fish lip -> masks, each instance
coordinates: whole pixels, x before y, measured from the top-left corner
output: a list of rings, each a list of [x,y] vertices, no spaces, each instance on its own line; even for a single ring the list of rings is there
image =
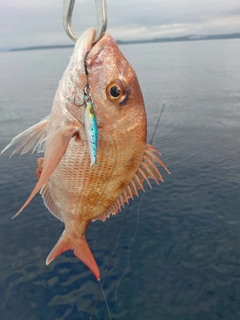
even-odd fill
[[[93,45],[88,54],[87,59],[87,64],[88,66],[92,66],[94,64],[101,53],[105,48],[107,45],[110,46],[113,44],[115,44],[115,42],[109,33],[106,32],[102,38],[96,43]],[[113,43],[109,45],[110,42],[112,42]],[[101,61],[98,61],[98,65],[99,63]]]

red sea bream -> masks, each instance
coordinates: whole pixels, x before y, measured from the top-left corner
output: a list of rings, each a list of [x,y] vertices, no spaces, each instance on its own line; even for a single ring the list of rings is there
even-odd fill
[[[155,164],[159,164],[168,171],[159,157],[160,153],[152,146],[146,143],[147,125],[144,103],[140,87],[135,72],[122,54],[113,38],[107,33],[93,46],[92,42],[96,29],[90,28],[78,40],[68,66],[61,79],[55,97],[50,115],[35,125],[18,135],[3,151],[16,143],[20,143],[14,153],[22,149],[22,154],[33,148],[39,152],[44,152],[44,157],[38,160],[37,175],[39,179],[33,191],[16,216],[24,209],[36,194],[40,190],[45,205],[51,213],[65,224],[65,229],[59,240],[48,256],[46,263],[48,264],[62,252],[72,249],[77,257],[90,268],[96,278],[100,280],[100,271],[85,238],[85,232],[90,222],[97,219],[104,220],[112,214],[116,214],[119,210],[129,199],[138,194],[138,189],[143,189],[143,181],[146,180],[150,185],[149,178],[153,179],[157,182],[163,179]],[[91,100],[96,118],[98,131],[96,161],[91,161],[87,134],[85,109],[84,105],[86,82],[91,90]]]

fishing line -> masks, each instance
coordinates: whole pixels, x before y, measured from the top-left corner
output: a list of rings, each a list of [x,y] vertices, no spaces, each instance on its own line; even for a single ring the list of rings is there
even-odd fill
[[[127,258],[127,265],[125,269],[116,286],[115,293],[115,302],[114,306],[111,311],[109,310],[105,294],[103,288],[104,283],[106,279],[107,274],[110,268],[113,257],[115,251],[122,232],[125,225],[127,216],[129,212],[129,209],[132,203],[133,202],[130,202],[125,212],[123,220],[119,229],[119,232],[113,249],[109,259],[109,263],[105,271],[102,283],[101,284],[101,290],[105,299],[109,315],[106,316],[104,320],[105,320],[112,315],[111,314],[115,308],[116,304],[117,294],[117,290],[121,281],[125,275],[129,266],[130,258],[130,249],[135,238],[138,230],[140,217],[140,209],[143,199],[145,195],[145,191],[141,196],[138,208],[136,229],[133,236],[131,239],[128,249]],[[159,113],[159,115],[153,132],[152,136],[150,140],[150,144],[152,144],[163,112],[166,104],[166,101],[164,101]],[[94,305],[93,310],[90,316],[89,320],[92,320],[96,309],[97,304],[99,300],[101,292],[99,291],[97,298]]]
[[[112,310],[111,309],[111,314],[114,310],[116,305],[117,297],[117,291],[120,283],[126,274],[129,267],[130,259],[130,250],[133,242],[137,234],[139,225],[140,215],[140,211],[141,205],[145,195],[145,192],[141,195],[138,207],[137,216],[136,228],[132,238],[131,239],[128,249],[127,256],[127,265],[122,275],[118,281],[118,282],[115,289],[115,304]],[[166,105],[166,101],[164,101],[158,117],[157,123],[156,123],[154,131],[152,137],[150,141],[150,144],[152,144],[157,128],[165,106]],[[107,318],[103,319],[106,320],[106,319]]]
[[[116,305],[117,297],[117,291],[121,281],[127,272],[130,262],[130,250],[133,242],[136,236],[138,230],[140,217],[140,210],[142,201],[144,197],[145,193],[144,192],[141,196],[140,201],[138,206],[137,219],[135,231],[133,237],[132,237],[128,248],[127,257],[127,265],[122,275],[119,279],[115,289],[115,303],[112,309],[111,310],[111,314],[114,310]],[[103,319],[106,320],[108,316]]]
[[[109,262],[107,268],[105,269],[104,276],[102,282],[102,287],[104,283],[108,272],[112,263],[113,257],[114,254],[117,247],[117,245],[119,241],[119,239],[125,225],[127,216],[129,212],[129,208],[131,203],[131,201],[128,207],[127,206],[126,213],[124,215],[122,222],[120,226],[118,235],[113,249],[111,254],[109,258]],[[96,309],[97,304],[99,300],[101,292],[99,291],[97,298],[94,305],[93,310],[89,319],[90,320],[92,320],[94,314]]]
[[[130,260],[130,250],[133,242],[135,238],[138,231],[140,216],[140,209],[142,201],[144,197],[145,193],[144,192],[141,196],[140,201],[138,206],[137,219],[136,224],[136,228],[133,237],[132,237],[128,248],[127,257],[127,265],[122,275],[118,281],[117,286],[116,284],[115,295],[115,305],[116,303],[117,297],[117,293],[118,287],[121,281],[127,272],[129,266]]]
[[[161,109],[160,110],[160,111],[157,122],[155,126],[155,127],[152,137],[150,141],[150,144],[152,144],[156,131],[158,127],[158,125],[160,121],[160,119],[164,110],[166,103],[166,101],[164,101]]]
[[[89,52],[91,51],[87,51],[84,58],[84,65],[85,73],[87,80],[87,86],[88,84],[88,75],[89,75],[87,67],[88,67],[87,64],[87,60],[86,62]]]
[[[74,96],[74,105],[78,106],[76,107],[81,107],[85,105],[86,107],[86,101],[87,99],[90,95],[92,90],[90,86],[89,85],[89,81],[88,77],[89,75],[87,63],[87,58],[90,51],[87,51],[84,58],[84,69],[86,77],[86,84],[83,90],[83,103],[81,104],[77,104]]]
[[[111,313],[109,309],[109,308],[106,297],[105,293],[102,286],[101,280],[97,280],[99,281],[100,288],[104,298],[108,312],[108,316],[106,317],[109,317],[110,320],[112,320]]]

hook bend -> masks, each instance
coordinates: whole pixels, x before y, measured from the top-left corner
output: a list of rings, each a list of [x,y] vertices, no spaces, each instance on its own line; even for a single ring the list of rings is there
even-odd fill
[[[106,0],[95,0],[96,13],[97,21],[97,32],[94,39],[93,40],[93,44],[94,44],[100,40],[100,39],[104,34],[107,28],[107,15],[106,4]],[[69,37],[69,38],[75,42],[77,41],[77,37],[74,32],[72,28],[72,15],[74,7],[75,1],[76,0],[63,0],[63,17],[62,15],[64,29]]]

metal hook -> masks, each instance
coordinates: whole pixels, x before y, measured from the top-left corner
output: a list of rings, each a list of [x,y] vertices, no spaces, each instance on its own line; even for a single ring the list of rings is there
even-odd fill
[[[97,32],[95,37],[93,40],[93,44],[100,40],[100,39],[104,34],[107,28],[107,17],[106,4],[106,0],[95,0],[96,11],[97,21]],[[68,36],[75,42],[77,41],[77,37],[73,31],[71,22],[73,10],[75,2],[75,0],[63,0],[63,22],[64,28]]]

